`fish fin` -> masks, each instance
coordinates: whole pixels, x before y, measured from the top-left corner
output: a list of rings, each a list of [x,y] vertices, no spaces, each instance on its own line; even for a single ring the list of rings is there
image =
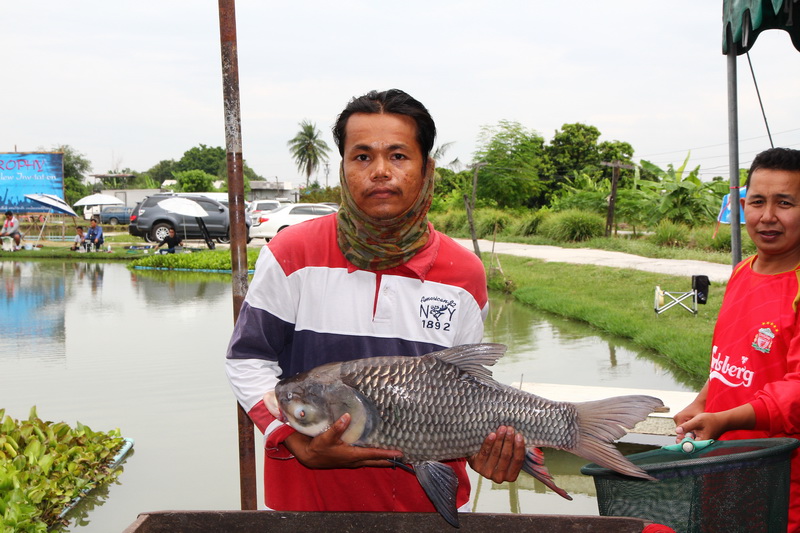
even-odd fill
[[[641,395],[614,397],[596,401],[576,403],[579,431],[578,445],[569,451],[604,467],[622,474],[644,479],[653,480],[645,471],[632,463],[617,450],[613,442],[627,433],[626,428],[631,428],[644,419],[657,408],[663,406],[663,402],[657,398]]]
[[[540,448],[532,448],[527,451],[522,469],[533,477],[541,482],[559,495],[566,499],[571,501],[573,498],[564,490],[557,486],[549,471],[544,464],[544,454]]]
[[[386,459],[392,466],[392,468],[400,468],[408,473],[415,474],[414,468],[403,462],[397,459]]]
[[[442,463],[433,461],[427,461],[413,465],[418,481],[440,515],[451,525],[458,528],[459,524],[456,500],[458,481],[456,474],[451,467]]]
[[[458,367],[468,374],[480,378],[493,381],[491,370],[485,367],[492,366],[503,356],[507,349],[506,345],[495,343],[483,343],[481,344],[473,344],[461,345],[437,352],[429,353],[428,355]]]

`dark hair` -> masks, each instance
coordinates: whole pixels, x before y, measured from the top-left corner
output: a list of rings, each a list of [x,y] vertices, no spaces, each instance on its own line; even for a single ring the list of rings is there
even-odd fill
[[[76,230],[80,230],[83,231],[84,229],[84,227],[82,226],[76,226]]]
[[[784,148],[770,148],[758,154],[752,162],[745,185],[749,186],[752,175],[757,169],[767,169],[776,170],[795,171],[800,172],[800,150]]]
[[[5,216],[13,216],[13,212],[10,210],[9,210],[5,212]]]
[[[345,129],[350,116],[356,113],[379,114],[395,114],[408,116],[415,121],[417,140],[423,156],[423,164],[426,165],[436,137],[436,129],[434,121],[430,114],[423,104],[400,89],[392,89],[380,92],[373,90],[360,97],[354,97],[339,115],[333,128],[333,134],[334,140],[339,150],[340,155],[344,155],[345,138],[346,134]]]

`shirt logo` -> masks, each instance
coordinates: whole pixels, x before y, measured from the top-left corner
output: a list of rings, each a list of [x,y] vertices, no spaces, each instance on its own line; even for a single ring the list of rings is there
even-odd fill
[[[771,349],[775,334],[769,327],[762,327],[757,332],[751,346],[762,353],[769,353]]]
[[[445,331],[450,331],[452,327],[452,323],[457,307],[456,301],[433,296],[423,296],[420,301],[419,314],[423,328]]]
[[[750,359],[746,356],[742,356],[738,365],[730,356],[719,353],[717,346],[713,346],[712,350],[710,379],[716,379],[731,387],[751,387],[754,378],[755,372],[749,369],[747,364]]]

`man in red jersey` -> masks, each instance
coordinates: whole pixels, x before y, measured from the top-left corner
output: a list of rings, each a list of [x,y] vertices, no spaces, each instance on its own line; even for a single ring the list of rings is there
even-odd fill
[[[227,375],[238,400],[265,436],[265,504],[269,509],[292,511],[434,511],[433,506],[413,474],[388,467],[398,451],[349,446],[340,439],[351,421],[348,414],[314,439],[296,432],[270,413],[264,401],[279,380],[329,362],[390,355],[421,355],[444,348],[481,341],[488,302],[484,267],[476,256],[433,228],[426,218],[432,200],[434,162],[429,156],[435,137],[435,125],[425,106],[401,90],[388,90],[353,99],[338,118],[333,132],[342,160],[340,175],[342,202],[338,213],[285,228],[262,251],[232,336],[226,360]],[[510,428],[502,427],[488,436],[480,452],[468,460],[473,469],[496,482],[516,479],[525,456],[524,440]],[[450,462],[459,480],[457,505],[464,508],[469,500],[469,486],[464,459]]]
[[[746,197],[741,200],[747,231],[757,248],[757,253],[738,264],[731,275],[714,332],[709,379],[694,401],[674,417],[678,442],[689,433],[700,439],[749,439],[773,437],[800,437],[800,316],[797,309],[800,291],[800,151],[775,147],[760,153],[753,161],[748,176]],[[800,455],[796,449],[792,456],[789,531],[800,531]]]

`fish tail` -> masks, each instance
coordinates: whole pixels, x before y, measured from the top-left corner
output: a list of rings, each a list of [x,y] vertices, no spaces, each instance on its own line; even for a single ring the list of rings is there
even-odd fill
[[[641,395],[615,397],[596,401],[576,403],[579,436],[577,445],[570,452],[592,461],[602,467],[610,469],[622,474],[650,480],[654,479],[643,470],[629,461],[616,449],[613,442],[627,433],[626,428],[631,428],[644,419],[652,412],[664,404],[657,398]]]

